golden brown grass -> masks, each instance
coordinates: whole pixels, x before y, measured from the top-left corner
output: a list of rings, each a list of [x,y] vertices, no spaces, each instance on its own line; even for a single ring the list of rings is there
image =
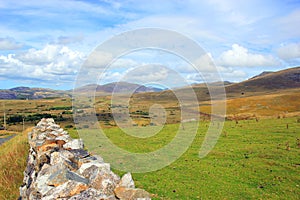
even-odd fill
[[[236,98],[229,99],[226,101],[227,105],[227,116],[233,118],[242,118],[253,117],[251,118],[260,117],[270,117],[275,118],[279,117],[280,118],[289,117],[300,116],[300,100],[299,102],[300,94],[300,89],[290,89],[292,90],[279,91],[275,93],[255,96]],[[207,102],[208,105],[200,106],[200,111],[210,113],[211,108],[209,104],[211,102]],[[214,102],[217,106],[218,106],[218,102]]]
[[[21,185],[24,177],[23,173],[24,169],[25,169],[29,146],[28,147],[27,133],[32,129],[28,129],[22,133],[18,133],[15,137],[3,144],[0,149],[0,199],[6,200],[13,199],[17,199],[19,196],[19,188]]]

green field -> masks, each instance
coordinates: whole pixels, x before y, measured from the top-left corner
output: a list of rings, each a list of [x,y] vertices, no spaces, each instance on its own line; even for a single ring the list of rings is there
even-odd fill
[[[198,153],[206,132],[209,121],[201,121],[197,134],[191,146],[180,158],[170,165],[157,171],[146,173],[132,173],[137,186],[143,188],[152,193],[155,199],[299,199],[300,193],[300,128],[299,117],[278,116],[272,113],[272,119],[264,118],[247,120],[231,121],[226,121],[225,126],[217,144],[207,157],[200,159]],[[6,199],[15,199],[18,195],[18,188],[22,181],[28,147],[26,142],[27,136],[20,133],[22,140],[18,136],[0,146],[0,163],[1,167],[0,196]],[[166,124],[160,133],[148,138],[138,139],[125,134],[117,127],[103,128],[106,135],[119,147],[128,151],[141,153],[154,151],[168,144],[174,137],[178,128],[178,124]],[[15,107],[15,103],[34,105],[28,111],[35,113],[39,103],[46,104],[50,102],[37,102],[17,101],[7,103],[8,116],[22,112],[25,106]],[[48,113],[55,114],[59,111],[50,108],[60,105],[59,109],[64,106],[69,106],[70,102],[57,99],[47,110],[36,113]],[[85,143],[97,143],[97,138],[92,137],[96,129],[92,129]],[[149,131],[157,126],[149,126],[143,127],[139,126],[129,128],[134,129]],[[10,124],[9,129],[22,130],[22,123]],[[71,127],[68,130],[72,137],[79,137],[75,128]],[[191,133],[189,128],[194,122],[190,122],[185,125],[185,134]],[[72,123],[68,121],[57,122],[63,127]],[[126,173],[113,169],[120,175]],[[235,107],[237,99],[231,105]],[[24,128],[35,124],[29,123]],[[20,158],[16,163],[16,158]],[[66,117],[71,116],[67,113]],[[228,102],[229,108],[231,104]]]
[[[197,156],[206,131],[208,122],[201,122],[198,132],[194,141],[187,151],[176,161],[170,165],[160,170],[154,172],[133,174],[134,179],[138,187],[144,188],[155,195],[154,199],[299,199],[300,193],[300,123],[297,123],[297,118],[285,118],[279,119],[250,120],[241,121],[237,124],[233,121],[227,121],[222,134],[216,146],[205,158],[201,159]],[[122,148],[132,152],[147,152],[155,150],[167,144],[174,136],[179,125],[168,125],[158,134],[148,139],[137,139],[127,135],[117,128],[105,129],[106,135],[117,145]],[[97,142],[97,138],[89,137],[89,142]],[[125,172],[116,171],[121,175]],[[189,126],[186,126],[187,132]]]

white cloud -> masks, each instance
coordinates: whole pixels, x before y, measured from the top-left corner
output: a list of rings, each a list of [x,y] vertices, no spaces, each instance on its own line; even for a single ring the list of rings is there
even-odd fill
[[[232,81],[237,82],[245,80],[247,77],[247,75],[245,71],[235,69],[231,67],[216,66],[221,76],[224,81]]]
[[[299,59],[300,57],[300,43],[289,43],[291,44],[284,45],[278,48],[277,51],[277,55],[282,59],[286,60],[295,59]]]
[[[35,80],[38,82],[47,82],[47,81],[55,83],[60,82],[68,82],[74,80],[76,74],[85,56],[81,52],[74,51],[65,46],[51,45],[47,45],[42,49],[38,50],[34,49],[31,49],[25,52],[18,54],[8,54],[7,56],[1,55],[0,58],[0,76],[5,77],[9,79],[22,80],[24,81],[29,80]]]
[[[216,72],[217,70],[217,69],[213,61],[212,55],[209,53],[207,53],[203,55],[195,61],[195,64],[197,68],[200,72]]]
[[[226,51],[222,53],[217,62],[220,65],[224,66],[241,67],[257,67],[262,66],[260,67],[271,66],[276,66],[280,64],[280,62],[270,55],[264,55],[260,54],[250,53],[247,48],[244,47],[237,44],[233,44],[231,50]]]
[[[96,49],[90,54],[84,64],[84,67],[87,69],[92,69],[92,68],[103,71],[107,66],[113,59],[113,55],[109,52],[101,51],[103,50],[98,50]]]
[[[171,75],[172,77],[172,71],[167,68],[167,67],[160,65],[143,65],[128,71],[124,75],[123,80],[128,82],[132,82],[132,81],[140,83],[155,82],[163,82],[170,79],[169,78]]]
[[[23,45],[19,43],[16,42],[15,39],[8,37],[6,38],[0,38],[0,50],[13,50],[20,49]]]

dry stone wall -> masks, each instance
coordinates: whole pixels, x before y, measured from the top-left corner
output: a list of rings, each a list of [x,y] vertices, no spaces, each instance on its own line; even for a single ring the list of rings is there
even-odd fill
[[[96,155],[91,155],[88,151],[84,150],[84,145],[82,139],[72,139],[66,131],[65,131],[51,119],[42,119],[33,130],[29,133],[28,137],[30,146],[27,166],[24,172],[24,178],[22,186],[20,188],[20,199],[25,200],[36,200],[40,199],[45,200],[63,199],[78,200],[118,200],[147,200],[151,199],[149,193],[142,189],[135,188],[134,182],[130,173],[126,174],[121,178],[110,170],[110,163],[105,163],[101,157]]]

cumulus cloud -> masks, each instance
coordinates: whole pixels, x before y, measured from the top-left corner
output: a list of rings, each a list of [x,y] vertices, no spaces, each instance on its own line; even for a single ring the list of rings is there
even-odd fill
[[[90,54],[84,64],[84,67],[90,70],[93,68],[97,70],[99,70],[103,71],[107,66],[113,59],[113,55],[111,53],[103,51],[99,51],[95,50]]]
[[[167,79],[172,75],[172,71],[166,67],[161,65],[144,65],[130,70],[124,75],[123,80],[126,81],[130,82],[133,81],[141,83],[153,82],[157,82],[164,81]]]
[[[231,50],[226,51],[222,53],[217,62],[220,65],[224,66],[241,67],[247,67],[272,66],[276,66],[280,64],[280,62],[270,55],[266,55],[250,53],[247,48],[244,47],[237,44],[233,44]]]
[[[280,58],[284,60],[299,59],[300,57],[300,43],[289,43],[291,44],[284,45],[277,49],[277,54]]]
[[[216,66],[221,76],[224,81],[232,81],[237,82],[245,80],[247,77],[247,73],[244,71],[235,69],[231,67]]]
[[[0,50],[13,50],[20,49],[23,45],[19,43],[16,42],[14,38],[7,37],[5,38],[0,38]]]
[[[42,49],[29,49],[28,51],[18,54],[8,54],[7,56],[1,55],[0,58],[0,77],[3,77],[11,79],[20,80],[20,79],[24,81],[29,80],[35,80],[39,83],[44,82],[50,82],[54,83],[61,82],[68,82],[73,80],[85,56],[81,52],[74,51],[65,46],[51,45],[47,45]]]
[[[197,69],[201,72],[216,72],[217,70],[217,69],[213,61],[213,59],[211,53],[207,53],[203,55],[194,62],[194,65],[195,63]]]

